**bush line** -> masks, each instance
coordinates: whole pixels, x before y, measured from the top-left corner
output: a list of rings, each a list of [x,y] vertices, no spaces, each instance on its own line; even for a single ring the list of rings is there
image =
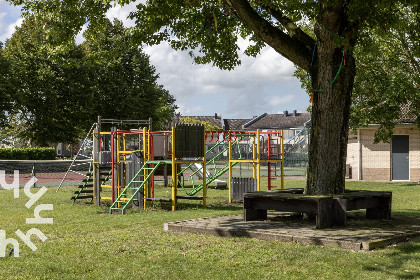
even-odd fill
[[[0,160],[54,160],[56,157],[56,150],[51,147],[33,147],[29,148],[0,148]]]

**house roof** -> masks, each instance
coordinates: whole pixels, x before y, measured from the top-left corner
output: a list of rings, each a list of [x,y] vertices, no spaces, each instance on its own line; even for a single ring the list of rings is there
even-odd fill
[[[225,130],[232,130],[234,131],[243,130],[243,125],[251,120],[252,119],[225,119],[223,120],[224,122]]]
[[[417,119],[418,116],[411,110],[410,111],[411,102],[410,102],[400,106],[401,110],[401,116],[397,121],[396,119],[396,123],[414,123]]]
[[[309,113],[298,113],[294,110],[293,113],[289,113],[285,110],[284,114],[269,114],[265,113],[259,116],[256,116],[250,119],[224,119],[219,115],[215,114],[214,116],[182,116],[178,115],[174,116],[171,126],[175,126],[180,123],[182,119],[186,118],[190,118],[195,119],[202,121],[209,122],[213,125],[221,129],[237,131],[244,130],[269,129],[286,129],[303,127],[310,119],[311,117]]]
[[[309,113],[299,113],[295,112],[291,113],[286,112],[283,114],[264,114],[252,120],[244,125],[244,129],[248,130],[263,129],[283,129],[303,127],[308,121],[310,121],[311,117]]]

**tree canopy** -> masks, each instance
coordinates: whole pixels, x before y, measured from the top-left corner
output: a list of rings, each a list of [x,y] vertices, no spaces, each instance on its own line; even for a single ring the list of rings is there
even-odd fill
[[[355,48],[355,58],[357,62],[357,71],[354,84],[350,121],[350,126],[354,129],[371,124],[380,124],[375,136],[375,142],[383,141],[388,142],[391,138],[396,123],[407,123],[415,121],[420,128],[420,124],[417,118],[420,112],[420,44],[420,34],[416,31],[420,30],[420,14],[412,6],[404,7],[399,5],[395,12],[399,14],[399,20],[387,28],[379,27],[366,29],[359,36],[359,42]],[[308,80],[307,72],[298,67],[295,74],[302,82],[302,87],[311,92],[310,80]]]
[[[10,125],[19,127],[18,131],[14,131],[19,138],[29,139],[34,143],[41,145],[60,142],[73,143],[83,136],[100,115],[106,118],[125,119],[153,119],[155,127],[160,127],[171,119],[176,108],[174,104],[175,100],[163,87],[156,82],[158,77],[154,67],[150,65],[148,58],[139,48],[125,45],[125,29],[120,21],[108,22],[106,27],[96,38],[89,38],[81,45],[74,45],[58,53],[51,53],[47,47],[49,41],[43,31],[44,23],[30,14],[6,43],[4,51],[4,58],[8,65],[7,72],[8,76],[0,86],[13,85],[13,107],[8,110]]]
[[[420,113],[420,24],[420,12],[412,7],[400,7],[398,24],[394,25],[388,29],[378,28],[362,36],[356,49],[358,66],[355,82],[351,118],[351,126],[356,127],[371,124],[381,124],[376,133],[376,141],[389,141],[396,123],[406,123],[415,121],[420,128],[418,117]]]
[[[12,87],[11,76],[9,71],[10,67],[10,62],[5,58],[4,51],[2,43],[0,41],[0,99],[0,126],[4,126],[6,122],[6,116],[10,110],[12,103]]]
[[[130,44],[136,46],[146,43],[157,44],[167,40],[175,50],[188,50],[196,63],[212,63],[221,69],[231,69],[240,63],[238,54],[240,38],[249,43],[245,53],[254,56],[267,45],[308,73],[310,78],[311,99],[313,103],[311,134],[306,192],[310,194],[340,193],[344,191],[345,163],[351,101],[356,73],[355,51],[358,41],[366,43],[366,51],[371,44],[367,38],[378,29],[388,30],[399,25],[405,8],[410,7],[418,15],[419,3],[413,0],[385,0],[381,1],[363,0],[214,0],[207,1],[193,0],[171,1],[167,0],[150,0],[137,4],[137,9],[130,16],[135,22],[135,26],[130,29]],[[86,35],[96,37],[105,24],[105,12],[112,6],[110,1],[46,1],[14,0],[13,3],[24,4],[26,11],[34,13],[47,23],[45,32],[56,39],[49,47],[53,53],[59,51],[64,47],[62,43],[71,39],[80,31],[83,24],[90,22]],[[123,5],[133,1],[127,0],[112,2]],[[366,55],[377,55],[368,51]]]
[[[209,121],[205,121],[189,117],[183,117],[185,118],[181,118],[181,123],[184,124],[197,125],[195,124],[202,125],[203,125],[205,130],[209,131],[220,130],[221,130],[218,126],[214,125]]]

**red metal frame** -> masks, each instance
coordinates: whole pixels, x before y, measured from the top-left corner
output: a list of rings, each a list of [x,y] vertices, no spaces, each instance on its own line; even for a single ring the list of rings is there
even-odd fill
[[[274,134],[278,134],[278,132],[261,132],[260,135],[267,135],[267,158],[271,160],[273,156],[281,156],[281,154],[279,151],[279,137],[283,137],[281,135],[277,135],[277,138],[273,139],[270,137]],[[277,164],[274,162],[268,162],[268,190],[270,190],[278,186],[272,186],[272,182],[273,178],[272,173],[272,168],[273,164]],[[272,139],[276,141],[276,145],[272,146],[271,143]],[[272,148],[274,148],[275,146],[275,148],[277,152],[272,153]],[[262,151],[264,151],[264,141],[262,141],[263,145],[262,146]],[[274,177],[275,179],[276,177],[276,173]]]

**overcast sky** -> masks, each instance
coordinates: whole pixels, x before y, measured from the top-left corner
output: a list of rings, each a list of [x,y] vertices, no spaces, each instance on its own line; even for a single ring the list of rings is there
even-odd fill
[[[158,82],[176,98],[176,103],[179,107],[178,111],[183,115],[213,115],[218,112],[225,118],[247,118],[264,113],[280,113],[286,110],[304,112],[309,105],[309,98],[301,88],[298,79],[293,77],[294,68],[293,64],[268,47],[262,50],[261,54],[256,58],[240,55],[243,64],[232,71],[224,71],[210,65],[197,65],[193,63],[187,52],[174,51],[165,43],[155,46],[144,46],[144,51],[150,55],[150,63],[155,66],[160,76]],[[0,41],[4,41],[12,35],[16,27],[22,23],[20,8],[11,6],[8,2],[0,0]],[[133,24],[127,19],[128,13],[136,6],[130,5],[122,7],[114,7],[107,13],[110,19],[116,17],[123,21],[126,26]],[[77,40],[81,42],[83,36],[78,36]],[[247,42],[243,41],[241,46],[245,46]]]

